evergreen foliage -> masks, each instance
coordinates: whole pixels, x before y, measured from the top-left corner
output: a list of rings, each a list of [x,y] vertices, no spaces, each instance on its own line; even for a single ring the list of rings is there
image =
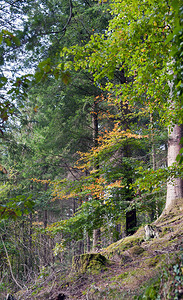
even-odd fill
[[[166,160],[168,143],[167,126],[174,124],[182,125],[182,20],[183,7],[179,1],[150,0],[146,1],[114,1],[110,3],[98,3],[91,1],[46,1],[18,0],[16,1],[0,1],[0,22],[2,29],[0,33],[1,72],[0,77],[1,98],[0,111],[0,129],[2,137],[0,163],[0,234],[1,270],[7,270],[0,284],[0,289],[6,289],[5,283],[7,278],[16,288],[25,282],[30,282],[38,273],[43,274],[46,267],[54,268],[61,263],[65,266],[72,260],[72,256],[91,250],[94,233],[98,230],[97,248],[102,248],[124,236],[132,234],[142,224],[155,220],[161,213],[164,207],[167,181],[183,177],[182,156],[182,148],[176,162],[168,168]],[[173,82],[172,91],[169,82]],[[11,275],[17,273],[16,279]]]

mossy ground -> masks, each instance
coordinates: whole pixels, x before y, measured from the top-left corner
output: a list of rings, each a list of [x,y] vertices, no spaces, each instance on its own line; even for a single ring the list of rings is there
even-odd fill
[[[21,294],[18,299],[29,300],[39,300],[43,299],[56,300],[59,293],[63,293],[69,299],[81,300],[90,299],[108,299],[106,300],[115,299],[119,300],[122,299],[130,300],[135,299],[142,299],[140,295],[144,289],[146,294],[145,299],[153,299],[157,293],[156,288],[160,286],[159,275],[168,266],[183,252],[183,210],[181,201],[181,205],[177,205],[159,218],[154,224],[162,229],[159,238],[154,238],[147,241],[144,238],[144,227],[142,227],[132,236],[127,237],[115,243],[104,249],[99,253],[89,253],[73,258],[73,264],[71,269],[65,276],[61,271],[49,278],[44,282],[44,289],[42,289],[43,285],[41,281],[37,283],[37,288],[34,287],[30,288],[30,293],[26,292]],[[151,282],[150,286],[146,287]]]
[[[72,268],[73,272],[83,273],[87,272],[91,272],[91,274],[97,274],[103,271],[107,270],[107,268],[106,266],[108,261],[106,258],[106,257],[99,253],[86,253],[88,254],[84,254],[76,256],[73,257]]]

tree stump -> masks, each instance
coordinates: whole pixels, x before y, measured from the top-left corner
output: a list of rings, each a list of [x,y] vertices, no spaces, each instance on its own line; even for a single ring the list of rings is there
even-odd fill
[[[83,273],[87,271],[91,271],[93,273],[97,273],[103,271],[107,269],[106,265],[108,260],[102,255],[98,253],[87,253],[89,254],[85,254],[74,256],[73,259],[72,264],[72,268],[75,272],[82,273]]]

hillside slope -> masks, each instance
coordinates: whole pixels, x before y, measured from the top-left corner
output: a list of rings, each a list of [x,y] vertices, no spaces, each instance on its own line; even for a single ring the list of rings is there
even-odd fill
[[[183,299],[183,262],[181,259],[183,252],[183,205],[181,200],[175,206],[166,212],[151,226],[159,232],[159,237],[144,239],[145,230],[143,226],[132,236],[127,237],[113,244],[97,253],[90,253],[81,255],[74,258],[72,268],[64,272],[61,265],[59,270],[50,273],[44,278],[40,278],[31,286],[26,290],[19,291],[16,295],[16,299],[29,300],[39,300],[46,299],[51,300],[74,299],[80,300],[115,299],[142,299],[141,293],[145,294],[143,299]]]

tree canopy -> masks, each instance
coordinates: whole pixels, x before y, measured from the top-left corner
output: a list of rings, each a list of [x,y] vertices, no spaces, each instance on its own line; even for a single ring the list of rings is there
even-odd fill
[[[0,76],[1,99],[0,114],[2,140],[0,162],[1,179],[0,188],[0,233],[3,241],[0,245],[4,260],[0,262],[3,269],[6,265],[6,246],[11,256],[9,263],[11,272],[6,277],[11,277],[12,270],[18,272],[17,279],[23,282],[23,276],[28,282],[43,267],[49,264],[55,265],[60,261],[68,262],[74,254],[89,251],[92,246],[103,247],[120,238],[133,233],[141,224],[153,221],[160,215],[165,207],[167,184],[181,188],[183,174],[181,145],[182,139],[182,36],[183,7],[181,1],[149,0],[145,1],[117,0],[107,3],[88,1],[20,1],[0,1],[0,22],[1,26],[0,41],[1,64],[2,68]],[[10,247],[10,240],[15,241],[18,235],[18,243]],[[171,183],[179,179],[181,185]],[[176,153],[172,159],[172,151]],[[21,256],[25,262],[20,262]]]

